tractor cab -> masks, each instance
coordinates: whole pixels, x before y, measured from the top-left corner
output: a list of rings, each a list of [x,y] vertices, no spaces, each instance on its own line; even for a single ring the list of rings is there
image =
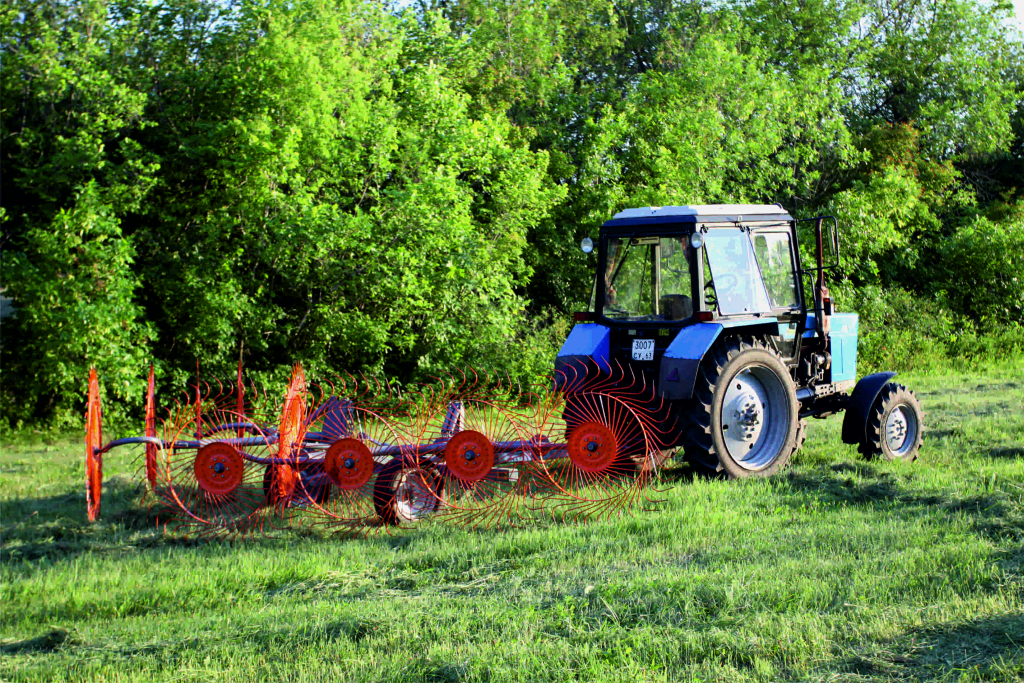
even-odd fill
[[[602,225],[595,309],[607,323],[683,323],[729,316],[791,315],[801,308],[802,293],[799,288],[793,219],[778,206],[730,205],[626,210]]]
[[[677,388],[658,381],[664,357],[677,357],[692,340],[685,329],[714,322],[717,329],[745,326],[749,332],[771,336],[784,360],[796,364],[800,338],[807,321],[796,246],[796,221],[778,205],[711,205],[640,208],[620,212],[601,227],[592,310],[578,316],[579,321],[598,323],[586,332],[607,335],[607,354],[598,353],[598,357],[648,376],[673,398]]]

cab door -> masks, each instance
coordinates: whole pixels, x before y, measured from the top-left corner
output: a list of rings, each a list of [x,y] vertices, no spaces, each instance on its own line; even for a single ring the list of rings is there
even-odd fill
[[[777,340],[780,353],[788,360],[793,360],[798,352],[797,337],[802,308],[801,291],[798,282],[794,248],[790,226],[786,224],[751,229],[750,236],[754,253],[768,297],[772,313],[779,320],[780,336]]]

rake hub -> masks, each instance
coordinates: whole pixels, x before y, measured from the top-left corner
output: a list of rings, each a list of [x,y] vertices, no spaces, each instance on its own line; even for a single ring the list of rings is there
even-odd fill
[[[353,490],[364,486],[370,479],[373,473],[374,463],[372,454],[366,445],[357,439],[353,438],[343,438],[333,443],[326,452],[324,470],[330,479],[335,485],[344,490]]]
[[[471,483],[479,481],[487,475],[494,465],[495,455],[493,446],[484,434],[471,430],[466,430],[458,433],[450,439],[445,449],[445,463],[448,470],[460,480],[466,483]]]
[[[204,446],[199,449],[195,458],[194,471],[197,482],[206,493],[214,495],[225,495],[234,491],[241,483],[243,479],[244,460],[238,450],[226,443],[212,443]]]
[[[567,446],[570,460],[581,470],[592,473],[599,473],[607,471],[614,463],[618,448],[617,440],[613,431],[608,426],[595,422],[584,422],[573,429],[569,434]]]

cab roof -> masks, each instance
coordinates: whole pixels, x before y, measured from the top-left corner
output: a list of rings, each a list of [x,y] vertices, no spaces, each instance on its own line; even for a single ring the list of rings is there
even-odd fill
[[[718,205],[698,205],[632,208],[621,211],[610,220],[604,223],[604,227],[621,227],[635,225],[677,223],[696,223],[764,221],[789,221],[794,220],[781,205],[747,204],[720,204]]]

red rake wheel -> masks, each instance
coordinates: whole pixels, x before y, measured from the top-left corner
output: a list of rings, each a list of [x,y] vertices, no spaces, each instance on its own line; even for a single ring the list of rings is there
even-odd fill
[[[293,370],[282,409],[278,432],[279,457],[288,459],[295,458],[295,448],[302,443],[305,429],[306,401],[307,390],[304,371],[301,364],[296,364]]]
[[[347,491],[358,490],[367,484],[373,475],[374,463],[371,451],[365,444],[355,438],[344,438],[332,444],[328,449],[325,456],[324,471],[332,484],[340,489]]]
[[[495,454],[493,446],[485,435],[477,431],[469,430],[456,433],[449,441],[444,450],[444,458],[446,467],[451,474],[464,484],[473,484],[483,479],[489,474],[495,463]]]
[[[408,451],[410,441],[391,418],[371,409],[330,395],[312,414],[315,418],[307,433],[307,442],[328,444],[320,458],[312,447],[307,449],[311,462],[303,469],[300,483],[302,495],[309,503],[306,511],[314,517],[312,523],[343,533],[349,533],[370,523],[380,516],[375,505],[375,491],[378,487],[382,471],[392,462],[402,461],[401,453]],[[387,484],[382,484],[376,496],[381,507],[390,509],[392,502]]]
[[[512,393],[507,385],[474,376],[471,380],[462,376],[445,388],[425,387],[414,403],[428,407],[414,423],[416,462],[436,468],[440,481],[438,515],[446,520],[474,528],[486,528],[512,523],[521,517],[526,499],[535,494],[538,488],[550,488],[537,479],[532,463],[533,449],[525,447],[531,436],[527,420],[518,408],[516,398],[494,398]]]
[[[145,437],[156,438],[155,395],[154,372],[152,364],[149,371],[145,415]],[[158,447],[152,443],[146,443],[145,448],[145,468],[147,480],[151,491],[155,490],[157,478],[157,455]]]
[[[299,362],[293,369],[281,408],[278,424],[276,450],[273,454],[274,462],[266,467],[263,477],[264,502],[287,524],[296,513],[301,513],[303,505],[295,506],[296,502],[304,502],[307,497],[302,481],[300,469],[304,469],[303,452],[307,426],[306,422],[308,394],[304,370]]]
[[[158,458],[156,494],[163,507],[163,516],[171,526],[176,526],[188,533],[217,536],[245,536],[263,530],[265,520],[264,463],[274,457],[277,448],[272,439],[254,426],[248,428],[246,437],[238,438],[236,425],[241,418],[232,411],[205,409],[202,415],[203,426],[198,443],[195,439],[196,423],[196,407],[177,405],[164,424],[164,440],[168,445]]]
[[[102,454],[100,450],[102,446],[102,411],[97,373],[94,367],[89,372],[88,395],[85,419],[86,425],[85,443],[86,447],[86,484],[87,514],[90,522],[94,522],[99,517],[102,492]]]
[[[615,464],[618,453],[618,446],[615,434],[608,426],[597,422],[585,422],[572,429],[567,438],[567,449],[570,460],[576,467],[583,471],[594,474],[599,474],[609,471]]]
[[[643,489],[650,480],[652,469],[644,466],[649,453],[655,452],[657,445],[645,423],[647,413],[628,396],[615,389],[578,390],[566,396],[557,396],[542,407],[537,432],[551,441],[565,441],[564,457],[552,452],[543,462],[543,468],[557,491],[550,501],[552,514],[573,519],[599,518],[631,506],[644,497]]]

